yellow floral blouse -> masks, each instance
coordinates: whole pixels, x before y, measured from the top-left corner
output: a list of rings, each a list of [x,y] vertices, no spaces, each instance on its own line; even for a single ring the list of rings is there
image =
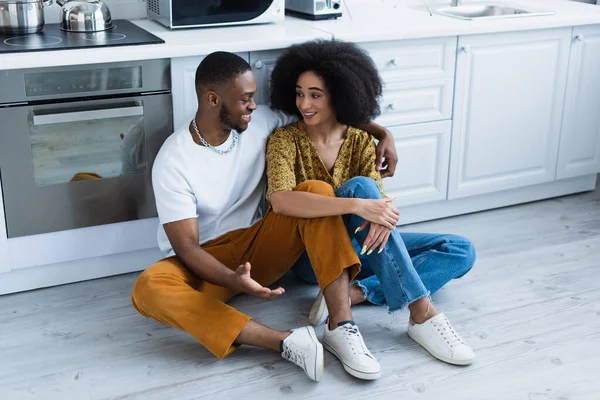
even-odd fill
[[[270,197],[272,193],[279,191],[291,191],[298,185],[308,180],[320,180],[329,183],[335,190],[351,178],[358,176],[372,177],[378,184],[383,196],[385,196],[380,174],[375,168],[376,154],[376,148],[373,137],[362,130],[352,127],[348,128],[347,135],[341,147],[333,169],[333,175],[328,172],[309,136],[305,130],[302,121],[297,122],[277,129],[270,136],[267,146],[266,158],[268,183],[267,196],[267,209],[270,208]]]

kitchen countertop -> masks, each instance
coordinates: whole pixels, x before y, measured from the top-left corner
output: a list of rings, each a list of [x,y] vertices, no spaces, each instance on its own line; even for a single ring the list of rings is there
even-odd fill
[[[309,21],[288,17],[282,22],[274,24],[179,30],[172,31],[151,20],[138,20],[133,22],[164,40],[165,44],[38,52],[5,54],[0,57],[0,70],[83,64],[202,55],[218,50],[237,52],[284,48],[291,44],[318,38],[336,38],[349,41],[362,42],[452,36],[551,28],[595,24],[600,24],[600,6],[562,0],[499,0],[498,3],[555,11],[553,16],[529,17],[474,21],[469,21],[436,15],[430,16],[420,1],[410,1],[401,3],[397,0],[347,0],[343,17],[336,20],[320,21]]]

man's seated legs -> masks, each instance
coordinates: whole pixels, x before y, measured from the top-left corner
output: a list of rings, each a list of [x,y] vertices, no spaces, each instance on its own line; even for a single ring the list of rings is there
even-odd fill
[[[219,358],[225,357],[242,344],[250,344],[281,351],[285,358],[303,367],[311,378],[317,380],[321,377],[323,364],[322,351],[312,329],[304,328],[290,332],[276,331],[251,321],[250,317],[225,304],[235,293],[227,288],[207,283],[199,279],[174,256],[161,261],[149,268],[141,274],[134,286],[132,300],[135,307],[141,314],[192,334],[198,341]],[[348,282],[359,270],[360,265],[340,216],[312,219],[293,218],[269,213],[263,219],[249,228],[231,232],[202,246],[210,254],[230,269],[235,270],[241,263],[250,262],[252,278],[264,286],[274,283],[292,266],[305,248],[313,261],[317,279],[322,286],[336,324],[352,318],[348,302]],[[308,184],[298,189],[320,193],[333,191],[328,184]]]

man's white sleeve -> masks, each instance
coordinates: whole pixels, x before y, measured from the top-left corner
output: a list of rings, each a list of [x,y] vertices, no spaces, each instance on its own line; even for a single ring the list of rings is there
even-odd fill
[[[300,119],[295,115],[291,115],[278,110],[274,110],[270,109],[268,105],[261,105],[261,107],[269,111],[265,111],[269,134],[276,129],[293,123],[298,121]]]
[[[158,163],[153,166],[152,180],[159,220],[162,225],[168,223],[197,217],[196,197],[193,193],[189,184],[176,166],[165,163]]]

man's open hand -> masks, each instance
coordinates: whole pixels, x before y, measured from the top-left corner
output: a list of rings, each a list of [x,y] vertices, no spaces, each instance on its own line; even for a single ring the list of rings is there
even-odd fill
[[[282,287],[272,290],[266,287],[264,287],[250,277],[251,266],[248,261],[244,264],[239,266],[236,271],[235,275],[234,290],[242,292],[267,300],[271,300],[278,296],[283,294],[285,291]]]

